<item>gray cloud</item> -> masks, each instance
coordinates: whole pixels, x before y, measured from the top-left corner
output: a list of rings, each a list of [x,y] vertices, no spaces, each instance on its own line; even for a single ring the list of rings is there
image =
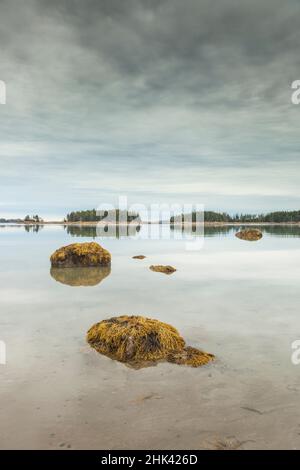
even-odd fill
[[[187,200],[206,204],[209,208],[233,211],[299,207],[300,192],[297,181],[300,167],[299,152],[299,129],[300,107],[291,104],[291,81],[299,79],[300,5],[298,1],[260,0],[237,1],[233,0],[160,0],[97,0],[73,1],[63,0],[41,1],[1,0],[0,5],[0,78],[7,82],[7,105],[0,107],[1,208],[12,201],[23,210],[27,202],[28,210],[51,212],[51,206],[64,215],[65,209],[93,206],[125,193],[136,202]]]

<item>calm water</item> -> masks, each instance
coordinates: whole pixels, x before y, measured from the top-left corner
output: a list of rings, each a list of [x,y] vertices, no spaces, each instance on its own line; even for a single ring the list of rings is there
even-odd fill
[[[289,227],[265,227],[263,239],[252,244],[233,237],[236,228],[207,228],[203,248],[199,251],[187,251],[182,240],[147,240],[124,237],[98,239],[94,228],[48,226],[36,231],[14,226],[1,226],[0,231],[0,340],[5,341],[7,350],[7,365],[0,365],[0,448],[95,448],[118,449],[126,448],[193,449],[226,447],[253,448],[300,448],[300,367],[291,363],[291,343],[300,337],[300,229]],[[202,368],[194,369],[166,363],[139,370],[134,370],[98,354],[85,343],[85,334],[89,327],[101,319],[122,314],[142,314],[173,324],[186,339],[187,343],[217,355],[216,362]],[[50,273],[49,257],[56,248],[68,243],[90,241],[95,239],[112,253],[111,272],[92,274],[93,286],[81,287],[70,286],[67,282],[76,283],[73,278],[56,280]],[[148,270],[149,264],[171,264],[179,270],[170,277]],[[148,257],[143,261],[131,259],[138,253]]]

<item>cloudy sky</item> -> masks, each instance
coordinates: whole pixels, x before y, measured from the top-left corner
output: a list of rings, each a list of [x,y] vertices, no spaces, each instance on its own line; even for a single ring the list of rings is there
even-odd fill
[[[104,202],[116,202],[119,195],[127,195],[129,203],[202,203],[210,210],[262,212],[275,209],[300,209],[300,107],[291,103],[291,83],[300,77],[300,1],[294,0],[0,0],[0,77],[7,85],[7,105],[0,105],[0,216],[21,216],[35,212],[45,217],[56,218],[73,209],[93,208]]]

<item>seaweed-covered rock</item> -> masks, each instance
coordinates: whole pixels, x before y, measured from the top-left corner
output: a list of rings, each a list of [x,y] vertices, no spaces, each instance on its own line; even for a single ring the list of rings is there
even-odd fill
[[[213,355],[208,354],[194,348],[185,348],[185,342],[176,329],[172,326],[154,319],[138,316],[120,316],[101,321],[90,328],[87,334],[87,341],[98,352],[111,358],[127,364],[132,367],[139,368],[154,364],[159,361],[167,361],[175,363],[191,365],[195,367],[205,364],[213,359]]]
[[[262,238],[263,234],[262,233],[259,229],[249,228],[251,229],[245,229],[240,231],[235,234],[236,237],[243,240],[252,241],[257,241]]]
[[[100,266],[98,267],[87,267],[65,268],[63,269],[55,267],[51,267],[50,274],[56,281],[66,285],[79,287],[80,286],[94,286],[100,283],[105,278],[110,275],[111,270],[111,266]]]
[[[173,273],[177,270],[175,268],[169,265],[163,266],[165,265],[151,265],[149,269],[155,272],[158,272],[166,274],[168,274],[168,275]]]
[[[137,259],[142,260],[146,258],[146,256],[142,255],[137,255],[132,257],[134,258],[132,259]]]
[[[109,252],[103,248],[97,243],[92,242],[85,243],[76,243],[65,246],[60,248],[53,253],[50,259],[52,267],[85,267],[106,266],[110,265],[111,261],[111,256]]]
[[[181,365],[188,365],[192,367],[199,367],[206,364],[214,359],[214,355],[210,354],[198,349],[188,346],[181,351],[177,352],[171,352],[166,359],[170,362],[175,363]]]

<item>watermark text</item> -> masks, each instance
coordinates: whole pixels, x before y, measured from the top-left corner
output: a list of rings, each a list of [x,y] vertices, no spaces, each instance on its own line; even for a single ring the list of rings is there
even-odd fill
[[[5,105],[6,103],[6,85],[4,81],[0,80],[0,104]]]
[[[291,347],[294,350],[291,356],[291,360],[292,364],[297,365],[299,365],[300,363],[300,340],[296,340],[292,342]]]
[[[298,105],[300,104],[300,80],[296,80],[292,82],[291,87],[291,88],[295,90],[292,94],[291,96],[291,100],[293,104]]]
[[[6,365],[6,343],[4,341],[0,340],[0,365]]]

